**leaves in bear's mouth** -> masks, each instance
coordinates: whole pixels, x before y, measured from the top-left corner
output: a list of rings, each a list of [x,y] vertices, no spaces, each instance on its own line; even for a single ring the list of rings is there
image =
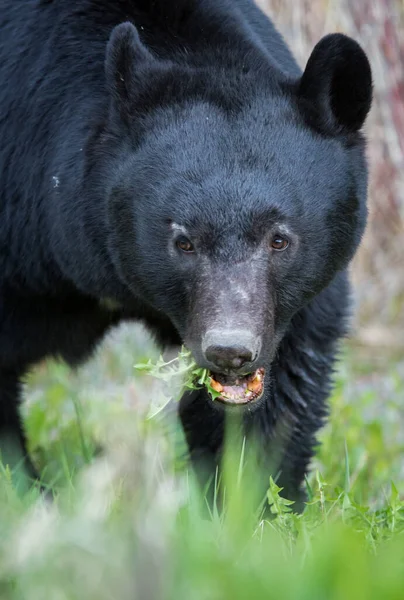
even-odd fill
[[[184,391],[198,389],[205,386],[212,400],[218,400],[225,404],[240,405],[257,400],[263,394],[265,370],[261,368],[250,374],[243,376],[230,378],[222,374],[215,374],[198,366],[194,360],[190,351],[183,346],[176,358],[166,362],[161,355],[155,363],[150,360],[146,363],[136,364],[135,369],[147,373],[156,379],[163,381],[167,387],[166,393],[157,406],[150,411],[149,418],[154,417],[166,407],[172,399],[179,401]]]
[[[163,381],[167,386],[167,393],[157,407],[151,410],[149,414],[149,418],[154,417],[165,408],[170,401],[174,399],[179,401],[184,391],[187,390],[199,389],[205,386],[212,399],[216,400],[220,395],[211,384],[211,377],[208,370],[199,367],[194,360],[190,351],[183,346],[180,351],[177,357],[169,361],[165,361],[161,355],[155,363],[150,360],[146,363],[135,364],[135,369],[146,373],[150,375],[154,378]]]

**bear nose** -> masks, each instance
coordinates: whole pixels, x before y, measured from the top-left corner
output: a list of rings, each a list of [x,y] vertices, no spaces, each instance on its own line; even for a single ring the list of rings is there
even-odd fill
[[[231,332],[218,330],[210,331],[206,334],[203,345],[203,352],[206,360],[212,365],[220,371],[235,370],[241,369],[245,364],[253,362],[259,354],[260,345],[260,339],[253,335],[247,331],[235,331]]]
[[[206,359],[216,367],[222,370],[235,369],[240,369],[246,362],[251,362],[253,355],[251,350],[241,345],[233,346],[226,346],[218,345],[216,346],[209,346],[205,353]]]

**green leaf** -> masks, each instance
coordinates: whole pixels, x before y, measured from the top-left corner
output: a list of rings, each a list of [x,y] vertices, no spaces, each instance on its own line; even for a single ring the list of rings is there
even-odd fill
[[[171,400],[179,401],[185,390],[195,390],[205,386],[213,401],[221,395],[210,386],[210,378],[208,370],[203,368],[198,367],[192,356],[191,352],[183,346],[176,358],[166,362],[161,355],[155,363],[150,360],[146,363],[141,363],[134,365],[135,370],[145,373],[158,380],[165,382],[169,388],[168,399],[166,398],[163,403],[151,411],[149,418],[154,417],[164,409]]]

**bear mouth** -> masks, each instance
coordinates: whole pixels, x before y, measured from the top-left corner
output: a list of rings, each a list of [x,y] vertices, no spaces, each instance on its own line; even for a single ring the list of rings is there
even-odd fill
[[[231,405],[242,405],[257,401],[262,397],[264,390],[264,383],[265,371],[262,367],[252,373],[242,376],[232,376],[215,373],[210,373],[210,385],[219,395],[217,398],[220,402]]]

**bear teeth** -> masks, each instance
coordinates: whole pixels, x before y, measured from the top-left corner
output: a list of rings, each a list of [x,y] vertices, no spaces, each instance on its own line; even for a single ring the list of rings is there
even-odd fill
[[[253,373],[249,374],[242,378],[236,378],[232,384],[228,383],[224,375],[211,375],[210,380],[210,385],[219,395],[220,393],[219,399],[226,403],[226,401],[233,404],[243,404],[255,400],[262,395],[263,389],[264,369],[261,368]],[[219,378],[220,376],[221,381],[217,381],[215,377]]]

